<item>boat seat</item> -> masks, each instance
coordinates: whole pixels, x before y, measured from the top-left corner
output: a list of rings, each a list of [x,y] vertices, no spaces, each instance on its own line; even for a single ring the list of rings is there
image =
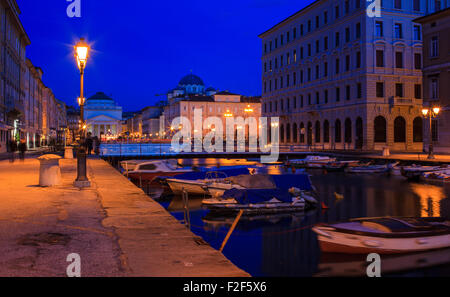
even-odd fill
[[[405,218],[397,219],[399,218],[379,218],[373,219],[361,220],[360,223],[365,227],[388,233],[426,231],[436,228],[436,226],[429,223],[421,219]]]

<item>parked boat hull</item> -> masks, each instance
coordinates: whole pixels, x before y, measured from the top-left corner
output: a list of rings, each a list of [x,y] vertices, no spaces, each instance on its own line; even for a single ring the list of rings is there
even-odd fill
[[[194,181],[189,181],[172,179],[168,179],[166,180],[170,188],[174,194],[179,195],[180,195],[185,191],[191,195],[209,195],[207,189],[204,185],[204,183],[202,183]]]
[[[128,175],[129,178],[134,181],[140,181],[151,182],[155,180],[158,177],[164,176],[165,177],[171,177],[182,174],[188,172],[186,171],[182,172],[129,172]]]
[[[401,238],[389,238],[370,236],[357,235],[333,231],[326,227],[314,227],[313,229],[319,236],[319,242],[322,252],[333,253],[358,254],[367,254],[371,253],[386,254],[399,254],[420,252],[424,251],[441,249],[450,247],[450,234],[446,234],[437,236]]]

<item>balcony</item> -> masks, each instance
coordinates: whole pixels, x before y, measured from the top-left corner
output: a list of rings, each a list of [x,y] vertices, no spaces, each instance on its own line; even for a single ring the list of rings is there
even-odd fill
[[[409,98],[399,97],[391,97],[389,100],[389,104],[392,106],[413,106],[417,104],[419,104],[420,99]]]

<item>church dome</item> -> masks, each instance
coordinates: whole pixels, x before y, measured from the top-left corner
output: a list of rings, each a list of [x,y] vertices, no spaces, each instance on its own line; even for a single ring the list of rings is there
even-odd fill
[[[105,94],[106,93],[101,92],[97,92],[97,93],[88,98],[88,100],[109,100],[113,101],[113,99]]]
[[[204,84],[203,80],[199,77],[195,75],[191,74],[189,74],[182,78],[179,83],[180,86],[193,85],[204,86]]]

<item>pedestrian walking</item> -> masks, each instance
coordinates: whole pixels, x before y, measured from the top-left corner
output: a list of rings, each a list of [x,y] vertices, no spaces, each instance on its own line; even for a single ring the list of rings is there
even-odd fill
[[[10,156],[10,162],[12,162],[12,164],[15,160],[15,154],[17,150],[17,144],[15,140],[10,140],[9,144]]]
[[[86,148],[89,156],[90,155],[92,154],[93,146],[93,140],[90,134],[86,140]]]
[[[18,148],[19,150],[20,158],[23,162],[25,158],[25,154],[27,150],[27,146],[25,140],[21,140],[21,141]]]

